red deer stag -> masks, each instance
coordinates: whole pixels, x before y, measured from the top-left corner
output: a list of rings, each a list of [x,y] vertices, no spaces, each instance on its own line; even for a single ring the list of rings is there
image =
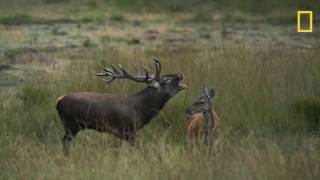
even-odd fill
[[[128,79],[140,83],[146,83],[147,87],[143,90],[131,96],[126,97],[108,94],[104,94],[88,92],[78,92],[65,95],[58,99],[56,107],[59,115],[64,127],[65,134],[62,140],[64,152],[67,156],[69,153],[69,145],[71,141],[77,134],[80,130],[87,129],[92,129],[101,132],[105,132],[113,134],[116,137],[125,140],[131,144],[134,144],[136,131],[145,125],[162,109],[169,99],[185,88],[185,85],[180,84],[180,82],[183,78],[183,74],[181,73],[161,75],[161,64],[158,60],[154,59],[155,73],[150,75],[147,70],[143,67],[145,74],[143,75],[131,75],[120,65],[117,67],[111,64],[110,67],[103,68],[104,72],[96,75],[111,78],[104,80],[109,84],[116,79]]]
[[[202,95],[186,110],[186,119],[187,139],[188,143],[191,143],[198,142],[199,138],[203,139],[205,144],[212,144],[217,141],[217,140],[219,136],[219,119],[217,115],[214,111],[212,107],[212,104],[211,99],[215,96],[215,92],[212,88],[209,92],[207,86],[204,86],[204,90]]]

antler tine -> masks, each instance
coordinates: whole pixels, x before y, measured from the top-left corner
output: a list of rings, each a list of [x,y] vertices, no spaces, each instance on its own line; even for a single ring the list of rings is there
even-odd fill
[[[105,67],[107,68],[103,68],[103,69],[105,72],[105,74],[111,76],[117,72],[117,70],[113,68],[112,69]]]
[[[147,70],[142,64],[142,67],[145,72],[145,81],[147,82],[149,79],[149,75]]]
[[[103,79],[107,84],[111,84],[115,78],[113,76],[112,78],[108,80],[109,79]]]
[[[123,68],[121,64],[118,64],[119,69],[121,70],[123,74],[128,75],[128,74]]]
[[[133,80],[137,82],[144,82],[144,79],[139,79],[139,77],[135,77],[130,74],[123,68],[121,64],[118,65],[121,72],[119,79],[120,78],[127,78]]]
[[[102,68],[105,72],[103,73],[95,73],[96,76],[110,76],[113,78],[109,79],[103,79],[107,84],[111,84],[112,82],[115,78],[111,76],[112,74],[113,72],[114,74],[113,70],[112,70],[109,68],[101,66]]]
[[[156,73],[157,74],[157,70],[155,68],[152,64],[149,64],[149,68],[151,72],[154,72],[156,74],[153,74],[149,75],[149,79],[151,80],[155,80],[157,77]]]
[[[152,57],[153,60],[155,65],[156,71],[156,79],[160,79],[161,68],[161,64],[159,60],[154,57]]]
[[[106,71],[105,73],[95,73],[96,76],[106,76],[107,75]]]
[[[106,69],[104,68],[106,67],[104,67],[101,65],[100,64],[101,68],[106,72],[102,73],[97,73],[96,71],[95,75],[98,76],[106,76],[108,74]]]
[[[110,64],[111,68],[112,68],[114,73],[119,73],[116,67],[114,67],[116,66],[111,63]],[[108,67],[107,69],[109,69]]]
[[[154,67],[150,64],[149,63],[149,67],[151,71],[154,71]]]
[[[137,76],[140,76],[140,73],[136,65],[133,65],[134,68],[137,73]]]

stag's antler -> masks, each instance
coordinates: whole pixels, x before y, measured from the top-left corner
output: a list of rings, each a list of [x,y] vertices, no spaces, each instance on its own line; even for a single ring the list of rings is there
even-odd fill
[[[153,59],[156,70],[156,75],[155,79],[158,80],[160,80],[161,66],[161,64],[159,60],[154,57],[151,58]]]
[[[111,68],[106,67],[101,69],[105,70],[104,71],[104,73],[96,73],[97,76],[102,76],[111,77],[111,79],[103,79],[108,83],[106,84],[110,84],[114,81],[112,80],[124,78],[132,80],[136,82],[144,82],[149,83],[154,81],[158,81],[160,80],[161,64],[156,58],[153,58],[155,67],[156,69],[156,74],[151,74],[150,76],[147,70],[143,65],[142,68],[145,73],[145,75],[140,75],[140,72],[139,72],[137,67],[135,65],[134,68],[136,69],[137,73],[138,74],[134,76],[130,74],[125,70],[123,68],[120,63],[118,66],[118,68],[116,68],[116,66],[112,64],[110,64],[110,66]]]

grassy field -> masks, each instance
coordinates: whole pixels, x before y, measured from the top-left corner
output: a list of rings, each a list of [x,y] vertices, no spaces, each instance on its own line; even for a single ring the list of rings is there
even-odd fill
[[[320,135],[320,32],[318,27],[312,34],[296,34],[296,10],[300,8],[317,7],[317,2],[267,1],[258,2],[247,0],[240,4],[235,1],[202,1],[188,0],[183,3],[179,0],[157,2],[144,0],[130,1],[126,0],[112,1],[88,0],[63,2],[59,0],[7,1],[0,0],[0,179],[262,179],[320,179]],[[130,95],[144,88],[144,85],[120,79],[109,86],[93,74],[101,67],[111,62],[120,64],[133,71],[132,64],[149,64],[153,55],[162,61],[163,73],[183,72],[187,76],[184,83],[189,87],[174,97],[151,123],[138,132],[137,145],[131,146],[124,142],[120,142],[110,135],[88,130],[80,132],[71,147],[71,156],[65,157],[62,152],[61,139],[63,135],[63,128],[55,109],[55,102],[58,97],[69,92],[84,91]],[[218,144],[211,149],[203,145],[192,147],[186,144],[184,111],[200,93],[205,82],[216,90],[217,95],[214,99],[214,108],[221,120],[221,138]]]

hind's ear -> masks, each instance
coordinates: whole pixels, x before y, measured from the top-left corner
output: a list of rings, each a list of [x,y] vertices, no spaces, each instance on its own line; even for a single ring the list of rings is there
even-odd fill
[[[211,98],[215,96],[215,90],[214,89],[210,89],[209,95]]]

